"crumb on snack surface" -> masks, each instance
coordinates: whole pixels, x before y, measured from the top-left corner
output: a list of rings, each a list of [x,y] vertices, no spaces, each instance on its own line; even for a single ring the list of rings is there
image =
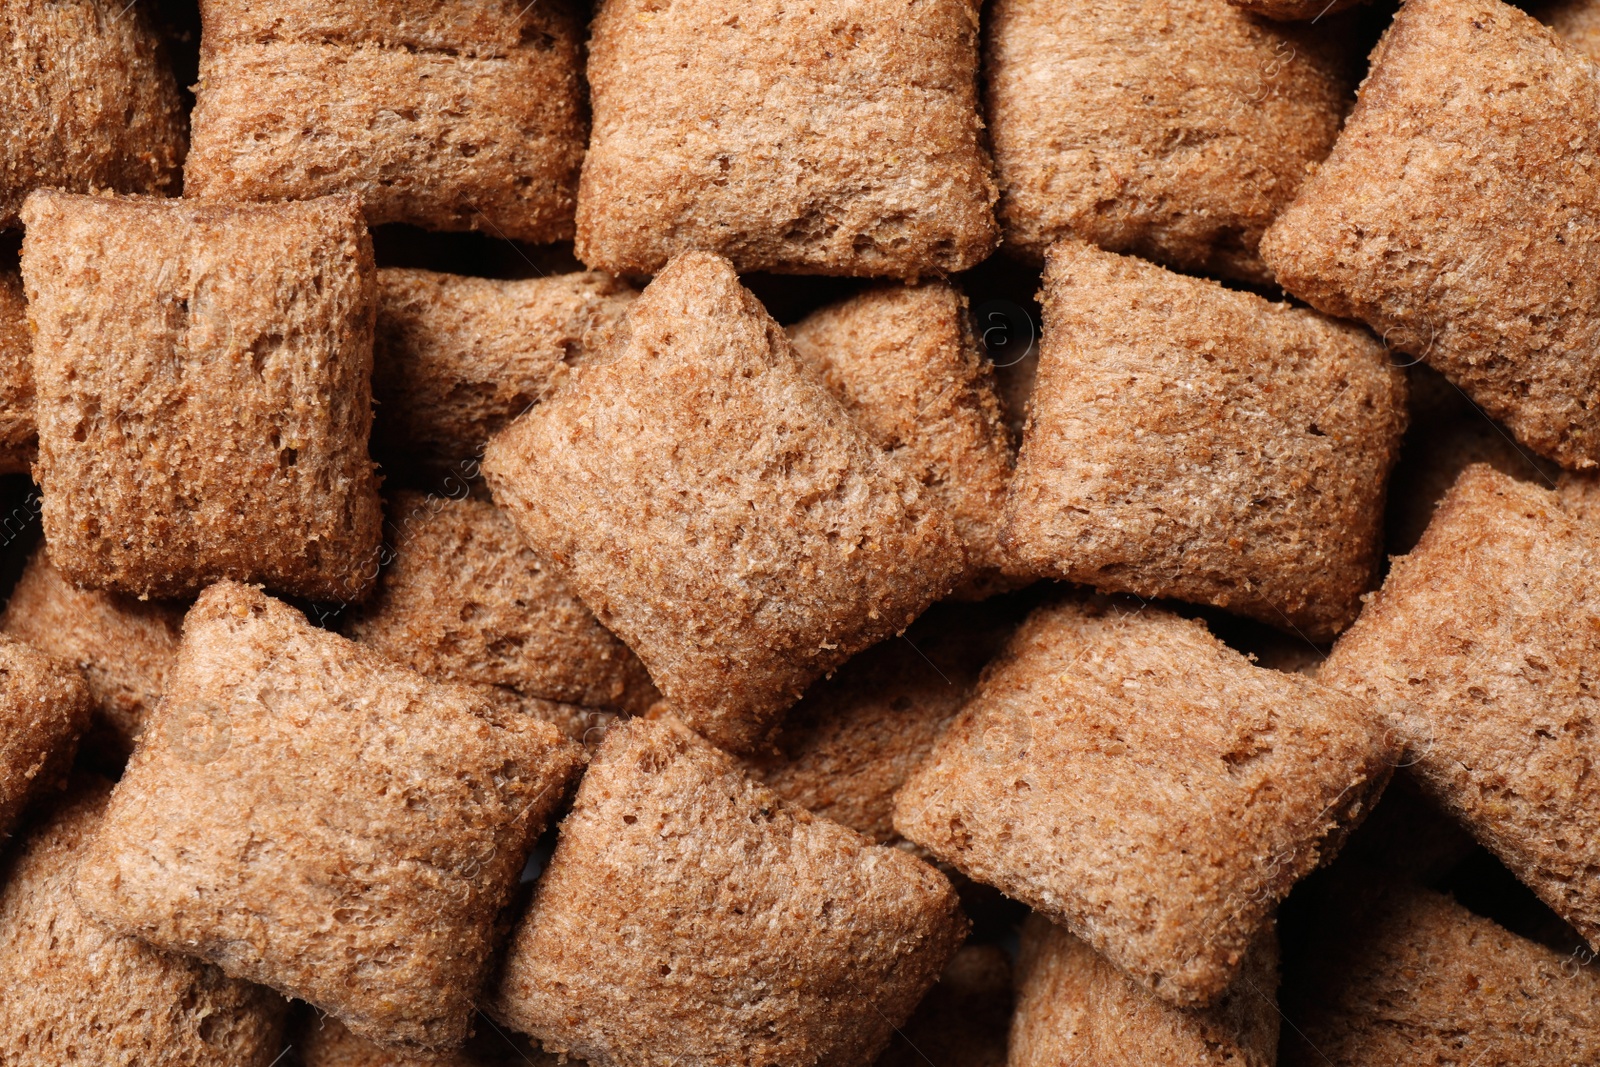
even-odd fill
[[[1600,124],[1600,76],[1590,61],[1522,11],[1496,0],[1406,0],[1373,55],[1371,71],[1336,147],[1263,239],[1262,254],[1285,289],[1328,314],[1365,321],[1392,347],[1428,361],[1529,447],[1571,469],[1600,463],[1600,279],[1600,164],[1594,132]]]
[[[204,592],[186,618],[184,640],[159,711],[129,765],[75,883],[76,899],[96,918],[160,947],[210,960],[231,975],[261,982],[337,1015],[358,1035],[403,1048],[453,1048],[467,1038],[475,995],[486,974],[496,913],[507,901],[526,854],[580,763],[579,751],[548,722],[496,708],[468,689],[433,682],[339,636],[312,627],[298,611],[249,587],[221,582]]]
[[[903,851],[872,844],[852,831],[793,807],[741,773],[732,759],[672,721],[633,720],[613,728],[588,768],[554,855],[509,949],[502,980],[486,1008],[498,1019],[538,1038],[548,1051],[567,1052],[600,1067],[701,1062],[750,1067],[778,1063],[854,1064],[871,1062],[935,980],[968,931],[953,890],[942,874]]]
[[[798,361],[784,335],[721,257],[689,252],[659,274],[628,312],[625,343],[584,366],[567,386],[492,440],[483,466],[497,503],[606,626],[632,648],[689,725],[731,750],[754,748],[808,684],[860,650],[901,630],[951,587],[965,564],[961,544],[943,509],[907,472],[882,454],[817,378]]]
[[[493,236],[543,243],[571,238],[577,179],[587,130],[582,104],[580,15],[569,0],[408,5],[394,0],[375,3],[325,3],[309,0],[264,4],[256,0],[203,0],[200,75],[193,118],[193,144],[184,166],[185,195],[208,199],[294,200],[347,192],[359,194],[369,223],[405,222],[436,230],[483,230]]]
[[[24,206],[23,274],[29,294],[40,445],[35,474],[43,491],[43,523],[53,563],[73,582],[143,596],[184,597],[221,578],[261,581],[277,592],[336,601],[360,600],[375,575],[381,520],[374,467],[367,454],[375,274],[371,244],[354,197],[331,197],[294,204],[251,205],[36,192]]]
[[[1018,571],[1149,597],[1171,597],[1219,606],[1314,640],[1328,641],[1354,619],[1379,563],[1385,486],[1405,425],[1405,380],[1378,341],[1357,326],[1071,241],[1053,246],[1043,279],[1044,330],[1040,364],[1016,475],[1009,487],[1002,538]]]
[[[907,278],[966,269],[989,255],[998,237],[992,213],[995,191],[978,111],[978,5],[974,0],[818,0],[800,7],[777,0],[607,0],[592,23],[587,70],[595,119],[577,201],[577,256],[592,268],[645,274],[659,271],[673,256],[695,248],[720,253],[739,269]]]
[[[1062,923],[1155,994],[1183,1007],[1215,1002],[1237,973],[1255,936],[1293,884],[1335,855],[1347,831],[1362,819],[1391,774],[1393,752],[1361,703],[1302,677],[1256,667],[1210,635],[1202,624],[1156,608],[1069,599],[1035,610],[984,675],[977,692],[895,800],[895,826],[904,836],[960,870]]]
[[[90,723],[91,697],[87,686],[76,668],[8,635],[0,635],[0,843],[9,835],[28,804],[63,783],[70,771],[79,738]]]

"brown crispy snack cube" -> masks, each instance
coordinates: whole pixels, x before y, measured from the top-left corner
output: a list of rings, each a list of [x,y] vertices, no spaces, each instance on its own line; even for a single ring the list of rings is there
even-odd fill
[[[904,278],[967,269],[990,254],[998,237],[991,210],[996,197],[977,102],[978,4],[970,0],[825,0],[800,7],[777,0],[604,0],[593,23],[587,72],[594,106],[594,127],[578,193],[577,256],[594,269],[654,274],[679,252],[701,248],[725,255],[738,269]]]
[[[642,713],[659,697],[638,658],[600,623],[550,567],[522,542],[510,520],[490,503],[469,499],[452,499],[405,491],[393,495],[387,513],[393,561],[384,569],[373,597],[345,626],[348,636],[423,674],[457,682],[502,686],[524,695],[567,704]]]
[[[402,0],[203,0],[200,76],[193,119],[193,144],[184,169],[185,195],[209,199],[298,200],[339,192],[358,192],[370,223],[405,222],[436,230],[485,230],[491,235],[542,243],[571,238],[578,172],[586,134],[580,78],[581,21],[569,0],[430,0],[421,4]]]
[[[317,599],[358,600],[375,577],[381,520],[373,465],[367,456],[375,274],[371,245],[354,197],[335,197],[284,205],[241,205],[35,193],[24,206],[23,272],[29,295],[40,442],[36,476],[44,491],[43,523],[53,562],[71,582],[142,596],[179,598],[222,578],[263,582],[276,591]]]
[[[808,684],[858,651],[901,630],[950,588],[965,564],[962,546],[942,507],[909,473],[872,443],[822,382],[796,358],[786,337],[722,259],[706,253],[686,253],[660,274],[628,312],[625,343],[580,369],[570,384],[491,441],[483,466],[496,498],[540,557],[549,561],[603,623],[632,648],[689,725],[725,748],[753,748]]]
[[[1209,635],[1203,624],[1155,609],[1068,601],[1036,610],[985,674],[975,695],[895,800],[895,827],[976,881],[990,884],[1063,924],[1158,996],[1187,1008],[1214,1002],[1239,972],[1251,943],[1293,884],[1333,855],[1350,827],[1363,817],[1391,773],[1390,749],[1360,703],[1299,676],[1259,668]]]
[[[74,586],[53,565],[43,545],[30,558],[0,617],[0,630],[80,669],[87,683],[94,714],[88,742],[119,758],[130,754],[148,719],[155,711],[179,645],[184,607],[171,602],[151,601]]]
[[[1600,229],[1600,164],[1594,132],[1600,125],[1600,79],[1594,64],[1526,14],[1497,0],[1407,0],[1379,45],[1359,101],[1332,153],[1264,238],[1261,252],[1284,288],[1331,315],[1365,320],[1393,347],[1424,358],[1530,447],[1570,468],[1592,467],[1600,456]]]
[[[1378,563],[1385,485],[1405,424],[1403,373],[1389,363],[1384,348],[1360,328],[1072,241],[1054,247],[1044,276],[1044,347],[1018,467],[1006,506],[1004,538],[1020,569],[1144,597],[1172,597],[1220,606],[1317,640],[1328,640],[1353,620]]]
[[[20,274],[14,271],[0,271],[0,473],[28,473],[36,454],[37,437],[34,413],[35,395],[31,362],[32,341],[27,320],[27,301]]]
[[[985,66],[987,109],[1002,197],[997,210],[1008,248],[1037,262],[1054,242],[1071,236],[1178,268],[1261,282],[1272,280],[1256,249],[1270,221],[1293,199],[1310,166],[1323,158],[1334,143],[1354,80],[1351,50],[1341,26],[1296,27],[1263,22],[1222,0],[1091,0],[996,0],[988,14]]]
[[[973,690],[982,667],[1009,635],[1009,627],[968,606],[936,605],[903,634],[865,651],[830,676],[816,681],[786,717],[770,748],[753,753],[743,761],[749,772],[786,800],[850,828],[881,845],[900,840],[892,821],[893,796],[924,758]]]
[[[1271,923],[1252,942],[1239,975],[1214,1006],[1203,1009],[1181,1009],[1157,999],[1063,927],[1034,912],[1023,927],[1017,979],[1017,1004],[1011,1030],[1009,1067],[1060,1067],[1067,1064],[1114,1064],[1129,1067],[1275,1067],[1279,1035],[1277,938]]]
[[[143,1067],[270,1067],[282,1050],[281,1032],[286,1002],[269,990],[229,978],[214,966],[153,948],[134,938],[113,932],[82,913],[70,894],[76,868],[100,827],[111,786],[102,780],[84,779],[0,866],[0,1058],[9,1067]]]
[[[1353,1067],[1503,1065],[1554,1067],[1593,1062],[1600,1039],[1600,975],[1593,966],[1516,935],[1442,895],[1422,888],[1396,885],[1363,886],[1341,895],[1335,914],[1322,918],[1307,953],[1307,967],[1285,973],[1282,1065],[1286,1067],[1325,1067],[1330,1063]]]
[[[1543,23],[1551,27],[1557,34],[1593,60],[1600,63],[1600,0],[1552,0],[1530,6],[1528,10]]]
[[[940,873],[901,850],[874,845],[852,831],[793,807],[742,774],[732,759],[672,721],[633,720],[613,728],[590,765],[528,914],[514,936],[500,986],[487,1007],[498,1019],[537,1038],[548,1051],[572,1053],[599,1067],[685,1063],[750,1067],[779,1063],[869,1064],[939,975],[968,931],[954,892]]]
[[[0,228],[15,227],[24,198],[34,189],[46,187],[85,192],[107,188],[127,193],[163,193],[175,191],[186,144],[186,126],[175,79],[142,5],[124,5],[123,0],[8,0],[0,9],[0,116]]]
[[[374,447],[388,453],[458,462],[478,460],[489,438],[547,395],[563,380],[568,368],[591,354],[597,341],[617,325],[636,291],[608,275],[594,272],[507,281],[393,268],[378,271],[379,302],[374,349],[373,394],[378,406],[373,431]]]
[[[1396,560],[1386,581],[1322,668],[1319,679],[1367,702],[1406,747],[1406,765],[1425,791],[1594,946],[1600,947],[1600,887],[1592,875],[1600,861],[1600,788],[1590,770],[1600,755],[1594,738],[1597,716],[1589,676],[1600,650],[1600,541],[1591,522],[1569,512],[1557,494],[1477,464],[1464,471],[1412,553]]]
[[[90,724],[91,694],[78,671],[66,664],[10,636],[0,635],[0,843],[10,833],[24,809],[34,798],[66,781],[80,736]]]
[[[136,751],[78,876],[76,898],[94,917],[160,947],[210,960],[232,976],[262,982],[336,1015],[359,1035],[400,1047],[449,1048],[464,1042],[489,958],[495,915],[506,903],[526,855],[579,763],[577,749],[546,721],[498,710],[469,690],[431,681],[345,639],[311,626],[299,612],[243,584],[218,583],[204,593],[186,618],[183,644],[160,708]]]
[[[1000,513],[1013,465],[1012,446],[991,367],[979,349],[968,320],[966,296],[946,282],[879,287],[813,313],[787,332],[798,356],[820,374],[873,441],[907,465],[946,507],[966,545],[969,571],[958,592],[975,599],[1004,586],[1005,557],[999,542]]]
[[[897,1032],[886,1051],[875,1062],[875,1067],[927,1067],[930,1060],[939,1067],[1006,1067],[1007,1035],[1012,1013],[1011,963],[1004,949],[994,944],[966,944],[955,955],[912,1016]]]

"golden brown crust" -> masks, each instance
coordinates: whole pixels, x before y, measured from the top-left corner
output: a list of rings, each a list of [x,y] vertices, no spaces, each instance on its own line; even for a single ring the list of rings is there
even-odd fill
[[[1302,977],[1293,971],[1284,983],[1285,1012],[1293,1025],[1284,1027],[1284,1067],[1324,1067],[1328,1064],[1408,1064],[1417,1067],[1455,1067],[1466,1064],[1517,1064],[1526,1067],[1558,1067],[1590,1061],[1600,1040],[1600,973],[1574,959],[1515,935],[1440,894],[1398,885],[1346,893],[1334,915],[1322,917],[1307,957],[1317,965]]]
[[[1228,0],[1243,12],[1279,21],[1309,21],[1319,23],[1328,16],[1333,15],[1367,1],[1363,0]]]
[[[480,1018],[478,1035],[461,1051],[444,1053],[398,1052],[356,1036],[333,1016],[310,1019],[302,1030],[299,1042],[303,1067],[563,1067],[559,1057],[539,1051],[536,1046],[517,1035],[510,1034]]]
[[[1354,83],[1348,29],[1338,22],[1308,27],[1278,25],[1253,18],[1223,0],[997,0],[988,17],[985,68],[988,116],[1001,192],[998,212],[1008,249],[1038,262],[1053,242],[1075,236],[1114,251],[1133,253],[1181,269],[1268,283],[1272,277],[1256,251],[1262,234],[1333,144]]]
[[[576,253],[590,267],[625,273],[657,273],[675,254],[699,248],[724,254],[738,269],[909,278],[970,268],[992,252],[998,234],[990,211],[996,197],[977,107],[978,5],[972,0],[937,0],[909,5],[896,0],[822,0],[799,7],[776,0],[605,0],[593,23],[587,74],[593,98],[594,132],[584,164],[578,202]]]
[[[184,641],[160,708],[135,753],[75,884],[78,902],[98,919],[158,946],[215,962],[231,975],[262,982],[337,1015],[358,1035],[404,1048],[452,1048],[469,1034],[474,998],[486,974],[496,913],[506,902],[527,854],[581,760],[576,748],[547,722],[499,710],[468,689],[430,681],[338,636],[312,627],[299,612],[247,586],[221,582],[204,592],[185,620]]]
[[[1237,978],[1213,1007],[1188,1011],[1160,1001],[1063,927],[1034,912],[1023,927],[1017,973],[1017,1007],[1011,1026],[1009,1067],[1061,1067],[1068,1064],[1114,1064],[1129,1067],[1276,1067],[1279,1024],[1276,997],[1278,981],[1278,945],[1271,922],[1254,939]]]
[[[1600,948],[1600,893],[1591,874],[1600,864],[1600,784],[1594,781],[1596,713],[1587,678],[1600,650],[1600,534],[1569,511],[1559,495],[1480,465],[1466,468],[1412,553],[1396,560],[1385,582],[1324,664],[1318,679],[1366,702],[1406,748],[1409,771],[1426,792],[1591,943]]]
[[[1424,358],[1530,447],[1570,468],[1591,467],[1600,459],[1600,365],[1592,356],[1600,344],[1600,172],[1591,143],[1600,121],[1600,71],[1530,17],[1498,0],[1407,0],[1375,52],[1358,104],[1330,156],[1264,238],[1261,252],[1285,288],[1328,314],[1367,321],[1395,348]]]
[[[35,394],[31,364],[32,342],[27,320],[27,301],[20,273],[13,271],[0,271],[0,473],[28,473],[36,455],[37,439],[34,411]]]
[[[184,606],[168,602],[150,601],[73,586],[52,564],[42,545],[28,562],[0,617],[0,630],[82,670],[94,708],[93,741],[117,756],[129,755],[156,707],[179,645]]]
[[[725,748],[748,750],[761,741],[808,684],[856,652],[900,630],[950,588],[964,564],[962,548],[946,515],[913,478],[871,443],[825,386],[797,360],[783,333],[720,257],[688,252],[657,277],[628,313],[625,344],[579,370],[569,385],[491,441],[483,466],[495,496],[531,547],[554,566],[606,627],[630,645],[689,724]]]
[[[1186,1007],[1213,1002],[1235,977],[1251,942],[1294,883],[1332,856],[1350,827],[1362,818],[1390,775],[1392,752],[1359,703],[1297,675],[1257,668],[1208,634],[1203,624],[1152,607],[1137,609],[1069,600],[1037,610],[985,672],[977,692],[895,800],[895,828],[978,882],[992,885],[1062,923],[1157,995]]]
[[[155,949],[134,938],[113,933],[78,910],[69,891],[76,867],[100,827],[111,785],[84,778],[0,869],[0,1042],[6,1067],[62,1067],[67,1064],[101,1067],[267,1067],[279,1055],[286,1001],[266,989],[230,979],[213,966]]]
[[[495,236],[542,242],[571,238],[577,179],[586,134],[580,78],[581,21],[569,0],[525,4],[502,0],[453,0],[416,5],[204,0],[200,80],[193,120],[193,144],[184,168],[186,196],[215,199],[307,199],[332,193],[358,192],[370,223],[406,222],[437,230],[482,229]]]
[[[797,356],[818,372],[875,444],[894,455],[945,505],[967,550],[968,572],[957,591],[966,598],[978,599],[1008,585],[1004,577],[1006,558],[999,544],[1000,513],[1015,458],[990,365],[979,350],[968,321],[966,296],[946,282],[914,286],[882,286],[813,313],[787,331]]]
[[[1553,0],[1529,6],[1528,11],[1565,40],[1596,62],[1600,62],[1600,3],[1595,0]]]
[[[510,520],[490,503],[468,499],[452,499],[402,491],[389,498],[388,523],[391,558],[370,601],[352,617],[345,630],[350,637],[423,674],[457,682],[502,686],[531,698],[642,714],[659,696],[638,658],[602,625],[546,563],[523,544]]]
[[[10,833],[26,806],[45,791],[59,787],[67,779],[79,738],[89,724],[91,703],[88,687],[76,669],[10,636],[0,635],[0,842]]]
[[[1357,327],[1074,242],[1054,247],[1044,279],[1045,327],[1040,367],[1018,467],[1006,505],[1003,538],[1019,569],[1146,597],[1172,597],[1217,605],[1316,640],[1328,640],[1353,620],[1378,564],[1386,480],[1405,428],[1404,378],[1375,339]]]
[[[477,460],[489,438],[550,393],[563,380],[569,367],[591,356],[598,341],[616,327],[637,292],[611,276],[593,271],[509,282],[408,269],[383,269],[378,272],[379,305],[374,350],[373,392],[377,407],[373,433],[374,448],[401,455],[452,461]]]
[[[600,1067],[697,1063],[747,1067],[783,1062],[835,1066],[870,1063],[936,979],[968,931],[953,889],[939,872],[901,850],[872,845],[854,832],[790,806],[742,774],[732,759],[675,723],[632,720],[613,728],[588,769],[532,906],[516,934],[490,1011],[555,1052],[568,1051]]]
[[[15,226],[23,200],[33,189],[49,187],[81,192],[108,189],[126,193],[175,193],[186,140],[186,126],[175,81],[143,5],[124,6],[122,0],[9,0],[0,9],[0,114],[6,117],[0,140],[0,228]]]
[[[143,596],[186,597],[218,578],[259,581],[283,593],[330,600],[358,601],[375,576],[381,519],[375,474],[367,453],[375,276],[371,243],[354,198],[343,196],[285,205],[208,204],[182,200],[108,198],[41,192],[27,199],[22,263],[33,329],[40,450],[35,474],[44,491],[43,522],[53,562],[71,582]]]

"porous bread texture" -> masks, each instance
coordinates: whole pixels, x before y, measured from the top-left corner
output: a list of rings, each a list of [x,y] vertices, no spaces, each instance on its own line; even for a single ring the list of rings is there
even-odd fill
[[[566,704],[642,713],[659,697],[639,659],[600,623],[552,569],[521,541],[512,522],[491,503],[401,491],[389,497],[387,523],[391,558],[371,599],[345,624],[346,635],[427,676],[458,682],[507,687],[523,695]]]
[[[478,461],[489,438],[555,389],[570,367],[586,358],[618,323],[636,291],[602,272],[587,272],[511,281],[451,275],[416,269],[388,268],[378,270],[378,306],[372,386],[377,408],[373,432],[374,449],[394,454],[460,462]]]
[[[544,1053],[525,1039],[483,1022],[474,1038],[460,1051],[439,1053],[395,1051],[352,1034],[341,1022],[330,1016],[310,1020],[302,1030],[299,1041],[302,1067],[562,1067],[562,1061],[556,1056]]]
[[[187,138],[177,84],[142,4],[124,8],[122,0],[7,0],[0,10],[0,107],[7,120],[0,134],[0,228],[15,227],[24,198],[34,189],[48,187],[84,192],[107,189],[128,193],[175,193]]]
[[[1340,24],[1299,27],[1259,21],[1223,0],[996,0],[987,16],[985,65],[987,113],[1001,195],[997,211],[1008,251],[1039,262],[1052,242],[1073,237],[1180,268],[1261,283],[1273,280],[1256,249],[1263,233],[1334,143],[1356,78],[1348,33]]]
[[[425,3],[324,3],[317,0],[202,0],[200,75],[192,121],[193,143],[184,168],[185,195],[206,199],[301,200],[338,192],[358,193],[370,223],[403,222],[437,230],[483,230],[493,236],[545,243],[572,237],[577,179],[587,130],[581,98],[581,19],[570,0],[429,0]]]
[[[967,944],[958,951],[908,1021],[900,1027],[883,1054],[875,1062],[874,1067],[927,1067],[931,1059],[939,1067],[1007,1067],[1007,1032],[1012,1013],[1011,962],[1002,946],[990,944]]]
[[[1333,856],[1347,831],[1367,813],[1391,773],[1393,752],[1362,704],[1299,676],[1258,668],[1211,636],[1202,624],[1155,608],[1067,600],[1035,610],[984,674],[976,693],[896,798],[894,823],[899,832],[976,881],[994,886],[1064,925],[1158,996],[1187,1008],[1215,1002],[1238,973],[1251,944],[1294,883]]]
[[[1551,2],[1534,4],[1528,8],[1530,13],[1554,30],[1558,35],[1594,61],[1600,62],[1600,3],[1595,0],[1551,0]]]
[[[568,738],[584,746],[587,751],[592,751],[602,741],[608,727],[620,717],[622,713],[548,700],[525,695],[504,686],[461,683],[497,707],[516,713],[530,715],[553,724]]]
[[[1317,966],[1286,974],[1282,1063],[1287,1067],[1324,1067],[1327,1063],[1365,1067],[1405,1063],[1422,1067],[1501,1064],[1552,1067],[1591,1062],[1600,1043],[1600,973],[1591,965],[1517,936],[1446,897],[1423,888],[1396,884],[1343,894],[1336,914],[1322,918],[1309,951]]]
[[[926,755],[973,690],[982,667],[1009,635],[1009,626],[983,617],[980,609],[940,605],[930,610],[899,638],[890,639],[861,653],[828,677],[817,680],[785,717],[770,749],[757,750],[743,761],[747,770],[785,800],[848,827],[881,845],[900,839],[892,824],[893,796]]]
[[[34,389],[31,362],[32,340],[27,323],[27,301],[20,273],[13,271],[0,271],[0,474],[29,472],[38,447],[34,411]]]
[[[0,630],[76,667],[84,674],[94,712],[88,741],[119,757],[129,755],[155,710],[178,649],[185,606],[170,602],[150,601],[74,586],[54,567],[43,545],[32,554],[0,617]]]
[[[977,106],[978,5],[974,0],[822,0],[799,7],[776,0],[604,0],[592,25],[587,71],[595,122],[578,194],[576,252],[593,269],[655,274],[675,255],[696,248],[726,255],[738,269],[903,278],[963,270],[988,257],[999,236],[991,213],[996,194]]]
[[[89,691],[80,674],[70,666],[10,636],[0,634],[0,843],[10,834],[26,806],[39,795],[64,783],[73,761],[79,737],[89,725],[91,702]]]
[[[376,277],[371,242],[353,196],[278,205],[244,205],[38,192],[26,202],[22,269],[28,292],[40,443],[35,475],[43,490],[43,524],[53,563],[73,583],[147,597],[188,597],[218,578],[263,582],[277,592],[324,600],[359,601],[375,577],[381,520],[376,478],[366,447],[371,422],[370,375]]]
[[[581,760],[577,749],[546,721],[500,710],[462,687],[435,683],[337,635],[312,627],[298,611],[247,586],[220,582],[203,593],[185,620],[184,639],[162,703],[124,774],[103,824],[82,863],[74,892],[93,917],[159,947],[209,960],[233,976],[261,982],[337,1016],[358,1035],[402,1048],[451,1048],[464,1042],[492,947],[496,914],[506,904],[528,852]]]
[[[909,468],[945,507],[966,547],[968,570],[957,591],[963,598],[978,599],[1006,586],[1006,559],[999,542],[1000,513],[1015,458],[990,363],[980,351],[969,322],[965,294],[943,281],[914,286],[881,286],[815,312],[787,330],[796,354],[823,379],[873,441]]]
[[[1590,678],[1600,650],[1600,534],[1552,492],[1476,464],[1462,473],[1412,554],[1396,559],[1383,586],[1325,663],[1319,679],[1363,701],[1405,747],[1408,772],[1445,811],[1452,815],[1590,943],[1600,948],[1600,890],[1592,876],[1600,860],[1600,783],[1594,783],[1596,701]]]
[[[1316,640],[1328,640],[1354,620],[1379,560],[1385,486],[1405,425],[1405,381],[1379,342],[1358,327],[1073,241],[1054,246],[1045,271],[1043,348],[1021,453],[1005,507],[1003,540],[1019,570],[1147,597],[1170,597],[1216,605]]]
[[[1280,21],[1308,21],[1319,24],[1326,17],[1363,3],[1368,0],[1229,0],[1245,13]]]
[[[1060,1067],[1067,1064],[1114,1064],[1125,1067],[1276,1067],[1279,1027],[1276,994],[1278,983],[1278,944],[1271,922],[1252,941],[1238,976],[1216,1004],[1206,1009],[1184,1010],[1157,999],[1063,927],[1034,912],[1023,926],[1017,972],[1017,1003],[1011,1026],[1008,1067]]]
[[[1285,289],[1330,315],[1367,321],[1391,347],[1420,357],[1442,372],[1526,445],[1570,468],[1593,467],[1600,453],[1600,243],[1600,70],[1590,61],[1523,12],[1496,0],[1407,0],[1377,47],[1357,105],[1331,154],[1263,238],[1261,253]]]
[[[807,685],[856,652],[903,629],[950,588],[966,564],[959,537],[936,498],[872,443],[821,381],[797,360],[786,337],[723,259],[707,253],[685,253],[659,275],[627,313],[625,344],[579,369],[568,385],[492,440],[483,466],[495,498],[528,542],[580,596],[602,623],[630,646],[689,725],[724,748],[747,750],[758,744]]]
[[[530,909],[513,937],[499,987],[485,1007],[500,1020],[537,1038],[547,1051],[577,1055],[599,1067],[685,1063],[747,1067],[778,1063],[869,1064],[933,983],[965,937],[968,924],[944,875],[903,851],[872,844],[852,831],[793,807],[741,773],[733,759],[674,722],[635,720],[615,726],[590,764]]]
[[[282,1024],[287,1003],[271,991],[227,977],[216,967],[150,947],[137,939],[112,932],[82,913],[72,899],[71,883],[78,864],[100,826],[111,785],[99,779],[80,779],[46,819],[36,825],[0,869],[0,1048],[6,1067],[149,1067],[269,1067],[282,1050]]]

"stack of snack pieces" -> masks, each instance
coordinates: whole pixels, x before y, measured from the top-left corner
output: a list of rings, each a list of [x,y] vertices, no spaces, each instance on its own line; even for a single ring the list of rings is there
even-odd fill
[[[555,1067],[964,1067],[1599,1064],[1600,1051],[1600,377],[1600,0],[917,0],[135,0],[0,0],[0,706],[0,1067]]]

